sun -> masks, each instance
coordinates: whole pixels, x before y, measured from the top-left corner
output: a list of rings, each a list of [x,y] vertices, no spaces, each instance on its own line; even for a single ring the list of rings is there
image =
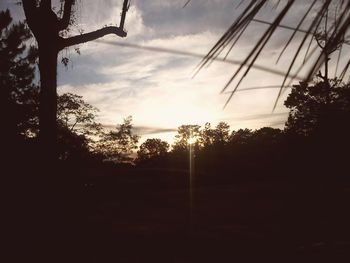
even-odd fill
[[[197,140],[195,139],[197,138],[191,137],[187,140],[188,144],[190,144],[191,145],[196,143]]]

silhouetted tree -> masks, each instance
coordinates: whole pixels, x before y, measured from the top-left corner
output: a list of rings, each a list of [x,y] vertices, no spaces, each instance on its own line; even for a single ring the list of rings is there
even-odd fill
[[[60,160],[77,159],[77,158],[81,159],[86,158],[90,155],[92,155],[92,148],[95,141],[94,137],[99,136],[102,131],[102,125],[96,122],[96,116],[98,109],[87,103],[82,98],[82,96],[70,93],[64,93],[66,94],[59,95],[57,101],[57,106],[58,138],[58,154]]]
[[[342,133],[348,131],[350,112],[350,88],[349,84],[341,84],[337,79],[326,82],[322,80],[317,82],[313,85],[303,82],[298,85],[294,85],[291,92],[285,102],[285,106],[289,108],[290,112],[286,126],[286,131],[290,133],[294,133],[298,135],[307,136],[317,133],[327,133],[331,134],[333,130],[337,133]]]
[[[73,7],[76,1],[72,0],[61,1],[63,9],[58,11],[63,14],[61,18],[53,11],[51,0],[23,0],[22,2],[24,11],[28,25],[37,40],[39,53],[39,66],[41,86],[40,93],[40,112],[39,116],[40,124],[40,138],[43,149],[43,159],[50,161],[54,161],[56,157],[56,150],[57,128],[56,122],[57,112],[57,61],[58,53],[63,49],[75,45],[91,41],[109,34],[114,34],[121,37],[125,37],[126,33],[124,27],[125,16],[128,9],[128,0],[124,0],[121,22],[119,27],[113,26],[108,26],[90,33],[86,33],[67,38],[63,37],[64,33],[72,23],[72,19]]]
[[[93,157],[93,147],[95,143],[95,138],[102,135],[102,125],[96,121],[96,116],[98,109],[87,103],[83,100],[81,96],[75,94],[67,93],[58,96],[58,104],[57,121],[58,131],[57,136],[58,146],[57,150],[59,160],[81,160],[89,157]],[[37,137],[39,128],[38,121],[38,113],[37,106],[32,119],[24,119],[22,125],[28,129],[24,131],[27,137]],[[35,92],[36,97],[32,98],[35,107],[38,102],[38,94]]]
[[[264,127],[254,131],[252,136],[254,141],[255,141],[261,144],[270,143],[278,143],[278,142],[282,135],[282,131],[279,129],[274,128],[270,127]]]
[[[219,122],[214,131],[214,143],[217,144],[224,144],[228,142],[230,137],[230,127],[227,123],[223,122]]]
[[[33,84],[35,73],[35,64],[37,57],[37,50],[33,47],[28,48],[26,43],[31,37],[30,31],[23,22],[10,26],[12,19],[8,10],[0,12],[1,35],[0,56],[1,105],[3,114],[2,137],[6,139],[6,145],[16,154],[15,158],[19,158],[18,154],[25,151],[23,147],[29,148],[29,144],[36,145],[36,140],[28,140],[38,136],[39,128],[39,114],[38,110],[39,98],[39,87]],[[96,123],[95,120],[97,109],[85,102],[81,96],[68,93],[58,96],[58,155],[60,160],[66,160],[89,155],[89,145],[91,142],[91,136],[97,134],[100,128],[100,124]],[[21,141],[21,145],[16,144]],[[26,145],[23,144],[26,139]]]
[[[201,146],[206,147],[210,147],[214,142],[214,131],[211,127],[211,125],[210,123],[206,123],[204,127],[202,129],[200,133],[200,136],[199,141],[201,145]]]
[[[69,93],[65,93],[57,96],[57,124],[60,130],[65,129],[69,130],[73,133],[84,135],[97,135],[102,125],[96,122],[96,117],[98,110],[97,108],[85,102],[81,96],[75,94]],[[37,107],[38,103],[38,94],[37,90],[32,91],[34,92],[22,91],[23,96],[26,96],[30,102],[32,107],[36,109],[32,114],[33,115],[32,119],[28,119],[23,120],[24,126],[30,126],[31,130],[26,130],[26,135],[31,136],[38,136],[39,130],[38,112]]]
[[[64,127],[75,133],[86,134],[84,135],[91,133],[91,129],[96,123],[96,116],[98,109],[87,103],[82,99],[82,96],[70,93],[66,93],[59,96],[57,102],[58,119],[59,125]]]
[[[169,149],[169,145],[168,143],[157,138],[158,139],[148,139],[143,143],[141,144],[137,153],[138,157],[137,158],[137,162],[139,163],[146,162],[152,160],[152,161],[159,160],[163,158],[167,155]]]
[[[63,161],[67,161],[76,162],[85,161],[93,157],[93,155],[90,149],[90,138],[84,134],[80,134],[62,125],[58,125],[58,156],[59,160]]]
[[[132,118],[133,117],[129,116],[123,120],[125,121],[117,127],[115,131],[111,131],[102,133],[100,140],[96,143],[95,147],[95,151],[99,154],[101,154],[105,160],[109,161],[120,162],[129,162],[133,159],[131,156],[136,148],[137,150],[137,144],[139,139],[138,135],[133,134],[132,127]]]
[[[230,127],[227,123],[223,122],[219,122],[215,129],[211,128],[211,124],[210,123],[206,123],[203,129],[201,129],[200,134],[199,141],[202,147],[209,147],[215,145],[223,145],[229,141],[230,135]]]
[[[173,151],[187,151],[189,144],[193,143],[197,148],[199,144],[198,140],[200,137],[200,133],[201,135],[200,128],[202,128],[198,125],[181,125],[178,129],[178,133],[175,137],[175,141],[173,145],[172,144]],[[190,142],[190,140],[193,140],[193,142]]]
[[[240,129],[236,131],[232,131],[231,135],[230,136],[230,143],[233,144],[243,145],[244,144],[248,144],[252,136],[252,131],[249,129]]]
[[[31,38],[30,32],[24,23],[11,24],[12,20],[9,10],[0,12],[0,34],[1,38],[0,47],[0,104],[2,116],[2,138],[6,138],[8,142],[16,136],[23,135],[35,125],[37,115],[36,114],[37,105],[35,104],[38,88],[33,83],[35,71],[35,49],[32,47],[28,47],[27,40]]]

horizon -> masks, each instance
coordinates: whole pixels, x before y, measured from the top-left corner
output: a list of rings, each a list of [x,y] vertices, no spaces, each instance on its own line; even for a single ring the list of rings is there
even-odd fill
[[[255,262],[265,259],[274,262],[350,262],[350,214],[347,209],[350,198],[350,182],[347,152],[350,148],[350,0],[211,0],[79,0],[0,0],[0,69],[3,151],[2,164],[5,192],[6,225],[10,233],[4,245],[10,248],[12,259],[72,262],[227,262],[241,260]]]
[[[98,119],[104,126],[115,126],[130,114],[133,118],[133,125],[137,128],[142,141],[152,137],[156,137],[171,143],[178,127],[184,124],[197,124],[203,126],[207,121],[214,126],[221,121],[227,122],[233,131],[243,128],[256,129],[264,127],[283,128],[288,116],[288,109],[282,104],[290,91],[284,93],[273,112],[273,105],[278,93],[277,87],[282,83],[283,77],[270,72],[254,69],[240,87],[233,97],[227,107],[223,109],[230,94],[220,93],[237,66],[224,61],[215,61],[194,76],[196,68],[202,59],[245,6],[237,6],[237,1],[227,0],[216,2],[201,2],[191,1],[183,8],[186,1],[179,0],[170,2],[158,1],[133,1],[126,20],[128,35],[125,39],[119,39],[114,36],[107,36],[100,40],[77,46],[81,55],[72,48],[63,51],[58,58],[69,57],[69,63],[67,67],[59,63],[58,68],[58,94],[69,92],[83,96],[85,101],[99,109]],[[79,15],[72,31],[87,32],[105,25],[114,24],[119,20],[119,12],[122,2],[117,0],[107,1],[102,0],[79,3],[77,8]],[[288,48],[279,63],[274,64],[284,46],[286,37],[290,35],[289,31],[277,30],[276,35],[256,63],[276,71],[286,71],[291,54],[295,48],[293,44]],[[229,54],[227,60],[240,61],[252,47],[259,32],[268,26],[254,22],[250,27],[247,34]],[[0,8],[9,8],[15,20],[22,20],[24,16],[22,7],[15,5],[12,0],[0,4]],[[268,21],[278,12],[269,4],[257,18]],[[281,23],[291,24],[298,19],[296,12],[291,12]],[[298,1],[294,8],[299,9],[305,8],[305,1]],[[344,47],[343,57],[350,51]],[[101,4],[110,8],[97,9]],[[158,52],[154,49],[166,49],[166,52]],[[334,71],[335,64],[329,71]]]

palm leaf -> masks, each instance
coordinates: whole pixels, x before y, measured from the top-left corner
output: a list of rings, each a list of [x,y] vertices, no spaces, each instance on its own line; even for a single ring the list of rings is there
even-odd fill
[[[222,90],[224,92],[234,81],[238,82],[231,92],[225,106],[227,105],[245,77],[249,74],[250,70],[256,63],[257,58],[259,57],[269,41],[271,41],[273,33],[279,28],[294,31],[283,48],[277,61],[284,55],[287,48],[295,39],[296,32],[303,32],[305,35],[299,43],[298,47],[291,60],[287,71],[286,72],[273,108],[275,108],[285,86],[290,86],[291,83],[300,72],[307,69],[308,71],[304,80],[309,81],[323,65],[326,56],[323,50],[310,67],[306,62],[309,62],[317,50],[317,47],[312,47],[314,36],[319,29],[324,16],[328,16],[328,11],[331,5],[336,6],[336,12],[339,13],[339,17],[335,17],[335,23],[329,27],[326,27],[330,36],[327,40],[325,44],[324,50],[329,50],[335,49],[343,44],[349,44],[344,37],[350,25],[350,0],[324,0],[322,4],[317,4],[321,1],[313,0],[308,8],[305,9],[301,19],[296,26],[290,25],[282,25],[281,22],[287,13],[291,13],[292,8],[296,1],[292,0],[284,1],[279,1],[272,7],[275,8],[279,5],[284,5],[278,12],[274,21],[270,23],[256,18],[257,15],[262,11],[264,7],[269,1],[249,1],[238,17],[202,60],[197,69],[197,73],[205,66],[214,61],[224,51],[229,44],[230,46],[224,58],[232,51],[233,47],[237,45],[238,40],[242,37],[252,21],[268,25],[267,29],[244,59]],[[291,74],[296,65],[296,62],[308,39],[310,40],[306,48],[303,63],[297,67],[296,73]],[[340,75],[341,79],[346,75],[350,67],[350,58],[342,70]],[[307,30],[302,29],[302,26],[307,19],[310,23]],[[338,71],[341,50],[337,62],[337,69]],[[242,0],[238,5],[243,5]],[[242,68],[246,68],[244,72]],[[289,78],[289,83],[286,82]],[[241,77],[238,76],[242,73]]]

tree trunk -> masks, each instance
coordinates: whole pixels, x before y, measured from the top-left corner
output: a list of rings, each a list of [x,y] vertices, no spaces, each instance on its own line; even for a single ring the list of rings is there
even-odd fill
[[[57,158],[57,124],[56,120],[57,110],[57,61],[58,51],[56,41],[52,40],[47,42],[39,43],[39,48],[40,52],[39,57],[39,67],[41,80],[40,101],[39,124],[40,132],[39,136],[42,149],[43,159],[42,160],[47,162],[49,165],[55,162]]]
[[[71,18],[72,7],[74,4],[75,0],[69,0],[61,1],[64,5],[64,11],[63,18],[59,19],[56,14],[52,9],[51,0],[41,0],[38,8],[36,0],[23,0],[22,3],[28,24],[34,35],[38,43],[39,49],[39,67],[41,83],[39,115],[39,130],[40,128],[39,138],[42,156],[40,156],[40,162],[49,167],[56,162],[58,156],[57,141],[57,125],[56,121],[57,109],[57,62],[58,52],[64,48],[94,40],[109,34],[114,34],[124,38],[126,34],[122,27],[109,26],[89,33],[81,34],[77,36],[66,38],[60,37],[59,32],[68,28]],[[124,25],[125,16],[128,9],[129,0],[124,0],[122,15],[121,25]]]

